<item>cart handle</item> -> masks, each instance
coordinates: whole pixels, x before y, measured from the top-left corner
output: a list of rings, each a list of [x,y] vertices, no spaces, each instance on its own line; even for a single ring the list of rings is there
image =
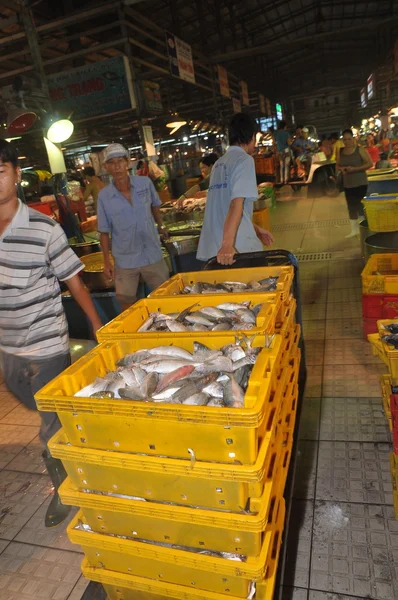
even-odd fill
[[[295,255],[288,251],[281,249],[277,250],[261,251],[256,252],[242,253],[238,253],[234,255],[234,261],[242,259],[248,260],[252,260],[264,258],[264,262],[268,259],[277,258],[285,258],[294,268],[296,273],[298,269],[298,261]],[[211,257],[206,263],[203,268],[203,270],[212,270],[215,266],[219,269],[228,268],[233,268],[233,265],[222,265],[217,262],[217,257]]]

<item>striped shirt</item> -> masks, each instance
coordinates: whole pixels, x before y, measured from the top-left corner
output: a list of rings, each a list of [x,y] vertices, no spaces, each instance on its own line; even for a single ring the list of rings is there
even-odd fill
[[[83,269],[83,265],[70,247],[62,228],[50,218],[28,207],[19,200],[19,207],[13,219],[0,238],[0,351],[37,359],[53,357],[68,353],[68,327],[62,304],[61,292],[58,280],[63,281],[68,280]]]

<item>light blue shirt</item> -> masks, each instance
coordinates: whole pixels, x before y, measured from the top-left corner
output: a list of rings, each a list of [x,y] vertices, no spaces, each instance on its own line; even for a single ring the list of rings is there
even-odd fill
[[[224,225],[231,202],[235,198],[245,198],[242,217],[235,240],[235,248],[240,253],[256,251],[262,251],[263,247],[255,232],[252,221],[253,207],[253,202],[258,196],[254,159],[239,146],[230,146],[225,154],[217,161],[212,169],[203,225],[198,248],[197,256],[198,260],[206,261],[212,257],[216,256],[222,244]]]
[[[154,264],[162,259],[162,251],[159,237],[150,207],[162,205],[151,179],[144,176],[131,176],[132,204],[117,189],[113,183],[99,191],[97,212],[98,218],[98,231],[102,233],[108,233],[112,235],[112,254],[114,258],[116,267],[130,269]]]

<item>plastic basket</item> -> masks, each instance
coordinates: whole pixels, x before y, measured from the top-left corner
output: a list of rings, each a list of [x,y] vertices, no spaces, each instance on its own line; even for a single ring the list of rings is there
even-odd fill
[[[380,232],[387,232],[396,231],[398,228],[398,197],[388,199],[384,200],[380,199],[370,199],[370,197],[361,201],[364,206],[367,220],[371,231]]]
[[[141,402],[73,397],[76,392],[100,376],[115,368],[115,363],[126,354],[143,347],[153,347],[159,345],[159,339],[133,339],[101,344],[44,387],[35,397],[39,411],[57,412],[69,441],[74,446],[159,455],[187,458],[193,453],[197,460],[209,460],[253,464],[257,457],[260,438],[272,430],[275,413],[282,391],[278,382],[282,336],[275,336],[272,347],[261,351],[253,368],[245,398],[246,407],[242,409],[147,403]],[[235,340],[233,335],[214,338],[210,336],[195,338],[213,348],[218,348]],[[173,343],[189,350],[193,348],[193,338],[178,340],[165,338],[164,344]],[[265,344],[265,336],[257,336],[253,344]]]
[[[362,279],[362,289],[364,294],[398,294],[398,254],[375,254],[370,257],[361,275]]]
[[[273,573],[276,567],[273,556],[277,554],[281,542],[285,513],[285,505],[282,497],[274,511],[274,523],[265,534],[259,557],[248,557],[246,562],[236,561],[189,551],[177,549],[101,534],[74,529],[79,521],[85,522],[81,510],[66,528],[70,542],[81,545],[88,562],[91,566],[187,587],[246,599],[252,582],[262,581],[267,575]]]
[[[179,273],[175,275],[150,294],[150,298],[161,296],[173,296],[182,294],[183,290],[186,285],[190,285],[198,282],[213,283],[221,283],[225,281],[238,281],[244,283],[248,283],[253,280],[258,281],[270,277],[278,277],[276,292],[281,292],[282,300],[286,300],[289,296],[294,276],[294,268],[291,266],[279,266],[265,267],[263,266],[254,268],[219,270]],[[239,292],[228,296],[240,297],[247,296],[247,292],[243,293]],[[198,298],[202,298],[204,295],[188,294],[194,301]],[[255,297],[256,291],[250,291],[250,296]]]
[[[291,450],[280,446],[279,451],[269,469],[261,498],[252,502],[251,508],[257,511],[253,514],[222,512],[174,505],[149,502],[125,498],[114,497],[87,492],[80,492],[68,478],[59,489],[61,500],[65,505],[80,506],[85,520],[92,530],[98,533],[109,533],[132,538],[136,537],[153,541],[217,551],[235,552],[254,557],[260,554],[264,533],[268,524],[271,509],[277,500],[282,496],[285,486]]]
[[[393,319],[398,317],[398,295],[387,294],[385,295],[377,294],[365,295],[365,293],[362,297],[363,313],[363,317],[373,319]]]
[[[275,430],[271,439],[263,439],[255,465],[229,464],[178,459],[81,448],[70,445],[64,433],[61,429],[48,443],[52,457],[61,459],[74,486],[81,490],[92,490],[99,492],[125,495],[156,502],[170,502],[187,506],[209,508],[239,512],[250,508],[252,499],[257,499],[262,496],[271,466],[278,454],[274,446]],[[280,444],[289,450],[290,436],[286,435]]]
[[[392,422],[391,399],[391,379],[390,375],[380,375],[380,381],[382,392],[383,406],[385,415],[389,422],[390,429],[392,429]]]
[[[292,329],[294,329],[296,322],[296,314],[297,302],[292,296],[287,304],[282,304],[281,310],[279,312],[276,319],[276,332],[282,336],[288,335]]]
[[[380,337],[380,324],[384,322],[392,322],[390,321],[378,321],[379,334],[368,335],[368,339],[371,343],[374,355],[379,356],[384,363],[388,366],[391,377],[391,381],[393,386],[398,385],[398,350],[391,349],[391,346],[384,341]]]
[[[101,328],[97,333],[98,341],[114,341],[131,337],[140,337],[161,339],[166,336],[179,338],[192,337],[196,338],[199,332],[183,332],[173,333],[150,332],[138,333],[138,330],[152,312],[171,313],[180,312],[195,303],[190,296],[181,296],[176,298],[160,297],[149,298],[138,301],[130,308]],[[265,333],[274,334],[276,320],[281,321],[281,298],[279,293],[272,294],[257,294],[253,301],[250,294],[246,295],[245,300],[251,300],[253,304],[263,304],[256,320],[256,327],[252,329],[243,331],[249,335],[253,335],[257,333]],[[231,294],[209,296],[201,296],[197,301],[197,306],[193,307],[193,312],[207,306],[215,306],[223,302],[231,301]],[[218,332],[208,331],[209,335],[219,337],[225,335],[225,331]]]

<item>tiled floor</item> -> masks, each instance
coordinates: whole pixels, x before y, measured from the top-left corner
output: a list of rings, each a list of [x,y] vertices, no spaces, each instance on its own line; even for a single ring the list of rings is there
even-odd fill
[[[389,458],[391,435],[382,409],[379,376],[386,369],[371,353],[368,343],[363,340],[361,318],[361,283],[359,275],[362,268],[358,240],[345,240],[349,224],[327,227],[283,230],[282,212],[289,213],[285,222],[340,219],[346,216],[343,198],[334,199],[300,200],[277,210],[275,219],[280,225],[276,234],[276,245],[300,253],[328,251],[333,252],[344,251],[345,259],[300,263],[304,326],[309,376],[301,420],[298,465],[288,543],[288,555],[282,600],[393,600],[398,598],[398,523],[394,516]]]
[[[341,253],[339,260],[301,262],[300,273],[308,370],[308,380],[301,421],[297,477],[288,542],[288,556],[282,600],[395,600],[398,596],[398,525],[393,513],[388,454],[390,449],[388,428],[383,414],[378,377],[385,369],[372,355],[366,342],[362,340],[360,271],[362,267],[358,239],[345,240],[349,226],[343,197],[308,199],[300,193],[293,201],[279,202],[272,216],[276,241],[274,247],[288,249],[298,255],[319,252]],[[64,527],[49,530],[44,528],[43,517],[50,498],[51,486],[42,462],[37,417],[20,406],[0,382],[0,600],[81,600],[87,584],[80,574],[81,553],[67,541]],[[84,352],[85,348],[76,343],[75,352]]]

